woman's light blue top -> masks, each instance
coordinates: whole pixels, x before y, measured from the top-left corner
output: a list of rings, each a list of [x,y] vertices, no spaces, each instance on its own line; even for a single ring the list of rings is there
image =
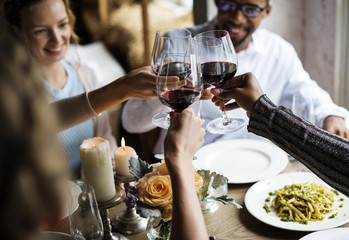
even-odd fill
[[[80,158],[79,147],[83,140],[94,137],[93,119],[87,121],[77,125],[73,127],[60,132],[59,135],[64,147],[68,161],[71,167],[72,173],[74,178],[80,178],[81,162]],[[74,96],[81,94],[85,91],[80,81],[77,73],[73,66],[66,61],[62,61],[63,66],[66,72],[68,77],[67,81],[65,85],[62,89],[55,89],[44,80],[44,83],[48,92],[48,97],[50,102],[54,102],[58,100]]]

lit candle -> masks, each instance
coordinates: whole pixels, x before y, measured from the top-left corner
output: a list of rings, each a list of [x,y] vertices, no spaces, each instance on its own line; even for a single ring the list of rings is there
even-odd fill
[[[82,170],[84,175],[85,180],[88,184],[92,185],[95,191],[97,201],[102,202],[110,200],[116,195],[112,164],[110,148],[110,145],[108,141],[102,138],[98,137],[94,137],[83,141],[79,148],[82,166]]]
[[[116,168],[117,173],[121,175],[127,176],[131,176],[133,175],[129,173],[129,161],[131,157],[138,158],[138,156],[136,152],[132,147],[126,146],[125,147],[125,142],[124,138],[122,138],[121,143],[121,147],[117,148],[114,152],[114,157]]]

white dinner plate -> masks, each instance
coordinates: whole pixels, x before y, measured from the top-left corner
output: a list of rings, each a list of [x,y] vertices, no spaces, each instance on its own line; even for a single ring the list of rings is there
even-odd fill
[[[285,222],[281,221],[276,212],[271,209],[271,212],[267,213],[263,207],[265,203],[265,199],[269,197],[269,193],[282,188],[286,185],[291,185],[295,183],[320,183],[332,189],[330,186],[329,186],[314,174],[310,172],[292,172],[290,173],[280,174],[267,179],[265,179],[256,183],[250,187],[245,196],[245,204],[248,211],[255,217],[261,221],[272,226],[284,229],[299,231],[315,231],[328,229],[340,226],[348,222],[349,220],[349,198],[340,193],[336,198],[335,205],[338,209],[326,215],[324,221],[309,221],[307,225],[294,222]],[[337,216],[331,219],[327,218],[336,212],[338,212]],[[271,196],[270,201],[267,205],[270,206],[273,199]],[[345,201],[339,201],[342,197]],[[342,203],[343,207],[339,208]]]
[[[243,183],[252,183],[277,174],[284,170],[288,163],[287,154],[277,146],[270,142],[261,140],[240,139],[238,140],[233,140],[221,141],[209,144],[199,149],[195,155],[198,160],[193,161],[195,169],[216,169],[223,173],[228,179],[228,183],[242,184]]]
[[[305,236],[298,240],[300,240],[343,240],[348,240],[349,236],[349,228],[332,228],[334,229],[323,230],[311,233]]]

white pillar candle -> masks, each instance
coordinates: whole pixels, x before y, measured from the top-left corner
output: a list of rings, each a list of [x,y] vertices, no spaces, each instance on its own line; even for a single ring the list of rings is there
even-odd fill
[[[121,147],[117,148],[114,152],[114,157],[116,169],[117,173],[121,175],[127,176],[131,176],[133,175],[129,173],[129,161],[131,157],[138,158],[138,156],[136,152],[132,147],[126,146],[125,147],[125,142],[124,138],[122,138],[121,143]]]
[[[97,201],[100,202],[111,200],[116,194],[113,172],[111,156],[110,145],[108,141],[102,138],[98,137],[94,137],[83,141],[79,148],[82,166],[82,169],[85,180],[88,184],[92,185],[95,191]]]

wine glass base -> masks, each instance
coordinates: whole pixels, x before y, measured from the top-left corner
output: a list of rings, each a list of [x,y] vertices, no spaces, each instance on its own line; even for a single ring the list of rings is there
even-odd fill
[[[152,120],[153,124],[159,127],[164,129],[168,129],[170,125],[170,117],[169,112],[162,112],[164,113],[159,113],[154,116],[153,116]]]
[[[224,118],[217,118],[208,123],[206,127],[207,131],[213,134],[223,134],[235,132],[243,127],[245,123],[244,119],[240,118],[229,118],[230,122],[229,124],[224,124],[223,119]]]

